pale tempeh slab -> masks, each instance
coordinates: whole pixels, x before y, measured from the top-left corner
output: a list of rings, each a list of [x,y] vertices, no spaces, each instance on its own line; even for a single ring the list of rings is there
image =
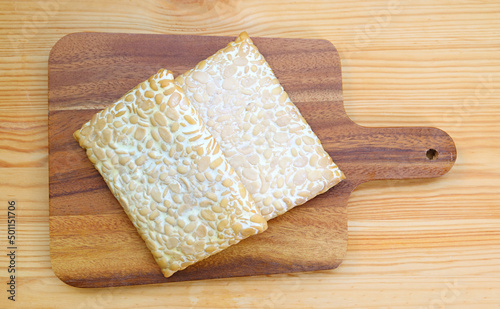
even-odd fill
[[[187,96],[195,106],[209,129],[221,146],[225,155],[254,199],[262,214],[267,220],[271,219],[298,205],[302,204],[327,190],[345,178],[343,174],[323,148],[320,141],[292,102],[267,63],[247,34],[243,32],[237,39],[207,59],[200,62],[191,70],[176,78],[176,83],[182,87]]]
[[[158,73],[129,92],[116,102],[98,113],[78,131],[74,135],[106,182],[114,195],[120,203],[144,240],[166,277],[230,246],[249,236],[262,232],[267,228],[266,222],[237,175],[228,163],[214,138],[206,128],[195,109],[178,86],[174,84],[172,72],[161,69]]]

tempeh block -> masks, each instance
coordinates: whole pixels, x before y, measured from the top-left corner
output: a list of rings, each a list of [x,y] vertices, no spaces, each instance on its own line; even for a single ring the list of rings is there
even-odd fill
[[[252,195],[263,216],[268,220],[284,213],[288,210],[309,200],[331,188],[345,177],[329,155],[323,148],[320,141],[292,102],[262,55],[244,31],[237,39],[213,55],[197,64],[196,67],[176,78],[176,83],[183,88],[187,96],[195,106],[209,129],[221,146],[224,153],[247,189]]]
[[[74,135],[119,202],[145,242],[166,277],[226,248],[249,236],[262,232],[267,228],[266,222],[237,175],[226,159],[214,137],[209,133],[199,115],[179,87],[174,84],[172,72],[162,69],[158,73],[136,87],[113,104],[98,113],[78,131]]]

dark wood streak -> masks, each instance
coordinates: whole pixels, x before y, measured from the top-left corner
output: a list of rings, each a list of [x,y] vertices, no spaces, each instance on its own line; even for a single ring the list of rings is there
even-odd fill
[[[142,284],[332,269],[340,265],[346,251],[347,237],[347,201],[352,190],[362,182],[379,179],[427,178],[441,176],[451,169],[456,158],[456,150],[452,139],[444,132],[435,128],[371,128],[359,126],[350,120],[343,109],[340,59],[332,43],[323,40],[258,38],[253,39],[266,58],[287,91],[335,161],[347,175],[347,179],[326,193],[269,222],[269,231],[245,240],[168,278],[164,278],[143,242],[98,173],[86,157],[85,153],[73,139],[72,134],[97,111],[113,101],[161,68],[167,68],[177,74],[182,73],[226,45],[233,38],[227,37],[88,33],[78,33],[63,37],[52,49],[49,59],[49,136],[51,261],[53,270],[59,278],[68,284],[79,287],[99,287]],[[439,152],[438,160],[427,160],[426,152],[431,147]]]

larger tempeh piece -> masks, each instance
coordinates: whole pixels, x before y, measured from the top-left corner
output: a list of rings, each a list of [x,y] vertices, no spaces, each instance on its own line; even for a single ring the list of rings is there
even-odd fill
[[[345,178],[343,174],[323,148],[320,141],[292,102],[262,55],[244,31],[237,39],[207,59],[200,62],[192,69],[176,78],[176,83],[182,87],[188,97],[195,106],[209,129],[221,146],[225,155],[242,180],[245,186],[252,195],[262,214],[267,220],[271,219],[298,205],[302,204],[327,190]]]
[[[237,175],[227,161],[214,138],[206,128],[195,109],[178,86],[174,84],[172,72],[161,69],[158,73],[136,87],[116,102],[98,113],[78,131],[74,135],[113,193],[144,240],[166,277],[226,248],[249,236],[262,232],[267,228],[266,222]]]

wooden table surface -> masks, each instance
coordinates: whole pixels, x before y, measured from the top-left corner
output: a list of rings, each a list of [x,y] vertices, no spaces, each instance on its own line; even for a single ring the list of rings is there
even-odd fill
[[[189,308],[194,307],[217,308],[500,308],[500,3],[496,1],[300,1],[207,1],[82,1],[52,0],[48,1],[0,1],[0,217],[0,308]],[[354,121],[365,126],[437,126],[454,137],[459,157],[453,169],[444,177],[428,180],[382,181],[363,184],[351,196],[348,207],[349,223],[348,251],[342,265],[333,271],[189,282],[120,288],[80,289],[65,285],[52,273],[49,255],[48,202],[47,93],[47,61],[51,47],[66,34],[84,31],[218,35],[236,35],[244,29],[254,36],[328,39],[338,48],[342,60],[345,109]],[[9,200],[16,200],[16,302],[7,300],[7,208]]]

